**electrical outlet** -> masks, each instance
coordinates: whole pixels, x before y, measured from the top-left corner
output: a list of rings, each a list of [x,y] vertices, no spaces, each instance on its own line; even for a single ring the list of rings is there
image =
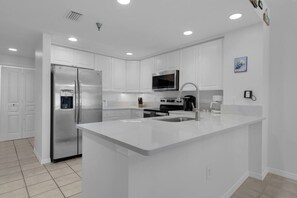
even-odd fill
[[[211,175],[213,174],[211,174],[212,172],[212,171],[210,167],[207,167],[206,170],[206,181],[209,181],[211,179]]]

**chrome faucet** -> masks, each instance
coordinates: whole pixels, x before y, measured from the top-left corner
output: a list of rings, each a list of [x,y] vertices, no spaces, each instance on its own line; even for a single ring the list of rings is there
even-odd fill
[[[183,84],[181,88],[180,89],[178,97],[178,100],[182,99],[181,98],[182,93],[185,86],[187,85],[191,85],[195,87],[196,89],[196,109],[193,108],[193,109],[195,112],[195,119],[196,121],[200,121],[200,111],[199,96],[199,89],[197,85],[193,83],[189,82],[184,84]]]

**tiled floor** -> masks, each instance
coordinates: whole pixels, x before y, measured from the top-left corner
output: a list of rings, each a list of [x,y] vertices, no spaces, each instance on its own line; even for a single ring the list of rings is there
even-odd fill
[[[39,163],[33,152],[34,139],[23,139],[12,141],[0,142],[0,198],[63,198],[67,197],[74,198],[81,198],[82,185],[81,182],[82,178],[81,165],[81,158],[74,159],[54,164],[49,164],[44,166],[39,164]]]
[[[0,198],[66,198],[81,198],[82,185],[81,158],[74,159],[54,164],[40,165],[33,152],[34,139],[23,139],[14,141],[0,142]],[[290,180],[273,174],[268,174],[264,181],[248,178],[245,182],[234,194],[231,198],[297,198],[297,181]]]
[[[297,198],[297,181],[291,180],[286,178],[271,174],[268,174],[264,180],[264,181],[257,180],[252,178],[248,178],[240,188],[236,191],[232,197],[233,198]]]

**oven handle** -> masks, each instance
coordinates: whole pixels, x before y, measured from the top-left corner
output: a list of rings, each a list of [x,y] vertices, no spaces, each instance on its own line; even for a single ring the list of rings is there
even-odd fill
[[[168,116],[170,114],[168,113],[156,112],[156,115],[159,116]]]

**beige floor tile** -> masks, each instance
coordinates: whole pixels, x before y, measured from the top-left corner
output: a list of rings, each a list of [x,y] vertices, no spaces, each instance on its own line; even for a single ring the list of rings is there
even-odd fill
[[[297,196],[294,194],[290,192],[279,189],[268,185],[265,189],[263,194],[272,198],[296,198]]]
[[[26,187],[28,188],[29,195],[30,197],[46,192],[57,188],[57,187],[54,181],[52,180],[48,180],[50,181],[47,181],[40,183],[30,186]]]
[[[69,196],[75,195],[82,192],[82,182],[80,181],[78,182],[77,182],[64,186],[60,188],[63,193],[66,197],[71,197]]]
[[[83,177],[83,173],[84,172],[80,171],[75,172],[81,177]]]
[[[19,161],[21,165],[31,164],[32,163],[39,162],[37,158],[34,156],[34,157],[23,159],[22,159]]]
[[[46,167],[40,167],[36,168],[28,170],[23,171],[24,176],[25,178],[28,177],[32,177],[32,176],[44,173],[45,173],[48,171],[44,168]]]
[[[65,168],[58,169],[53,171],[50,171],[51,176],[54,178],[56,178],[64,176],[75,172],[69,167],[65,167]]]
[[[17,167],[13,167],[2,169],[0,171],[0,176],[3,176],[15,173],[20,171],[21,170],[19,166],[15,166]]]
[[[82,198],[82,193],[81,193],[68,197],[71,198]]]
[[[34,162],[34,163],[23,165],[21,165],[21,168],[23,171],[33,169],[34,168],[43,167],[43,165],[42,165],[38,162]]]
[[[27,192],[26,188],[23,188],[10,192],[0,195],[0,198],[27,198],[29,197]]]
[[[58,189],[51,190],[46,192],[32,197],[33,198],[64,198],[64,197],[61,191],[57,188]]]
[[[287,180],[277,179],[279,178],[272,177],[269,184],[274,187],[287,191],[291,192],[295,194],[297,194],[297,184],[295,183],[293,183]]]
[[[82,169],[82,164],[80,164],[82,163],[70,166],[75,172],[81,171]]]
[[[22,175],[21,171],[7,175],[3,176],[0,177],[0,185],[6,183],[19,180],[22,179],[23,179],[23,175]]]
[[[19,166],[19,162],[18,161],[14,161],[12,162],[8,162],[0,164],[0,170],[5,168],[9,168],[17,166]]]
[[[236,197],[241,198],[258,198],[260,195],[260,193],[256,191],[249,189],[245,187],[241,186],[234,194]]]
[[[36,157],[34,153],[30,153],[32,154],[22,155],[18,155],[18,157],[21,161],[21,159],[25,159],[29,158]]]
[[[25,187],[25,184],[23,179],[21,180],[19,180],[7,183],[0,185],[0,194],[3,194],[9,192]]]
[[[15,156],[11,156],[13,157],[8,157],[0,159],[0,164],[3,163],[11,162],[16,161],[19,159]]]
[[[82,164],[82,158],[80,157],[81,158],[76,158],[65,161],[69,166],[73,166],[78,164]]]
[[[270,197],[265,195],[261,195],[260,198],[272,198]]]
[[[56,180],[55,178],[55,180],[59,187],[73,183],[77,181],[80,181],[81,179],[76,173],[72,173],[72,174],[57,178]]]
[[[248,178],[244,183],[243,186],[250,189],[258,192],[261,193],[263,192],[267,184],[262,181],[252,178]]]
[[[26,185],[29,186],[44,182],[45,181],[51,180],[52,179],[50,175],[48,175],[50,174],[46,172],[46,173],[39,174],[34,176],[25,178]]]
[[[51,163],[46,165],[47,170],[49,171],[53,171],[59,169],[68,167],[68,165],[64,162],[61,162],[57,163]]]

